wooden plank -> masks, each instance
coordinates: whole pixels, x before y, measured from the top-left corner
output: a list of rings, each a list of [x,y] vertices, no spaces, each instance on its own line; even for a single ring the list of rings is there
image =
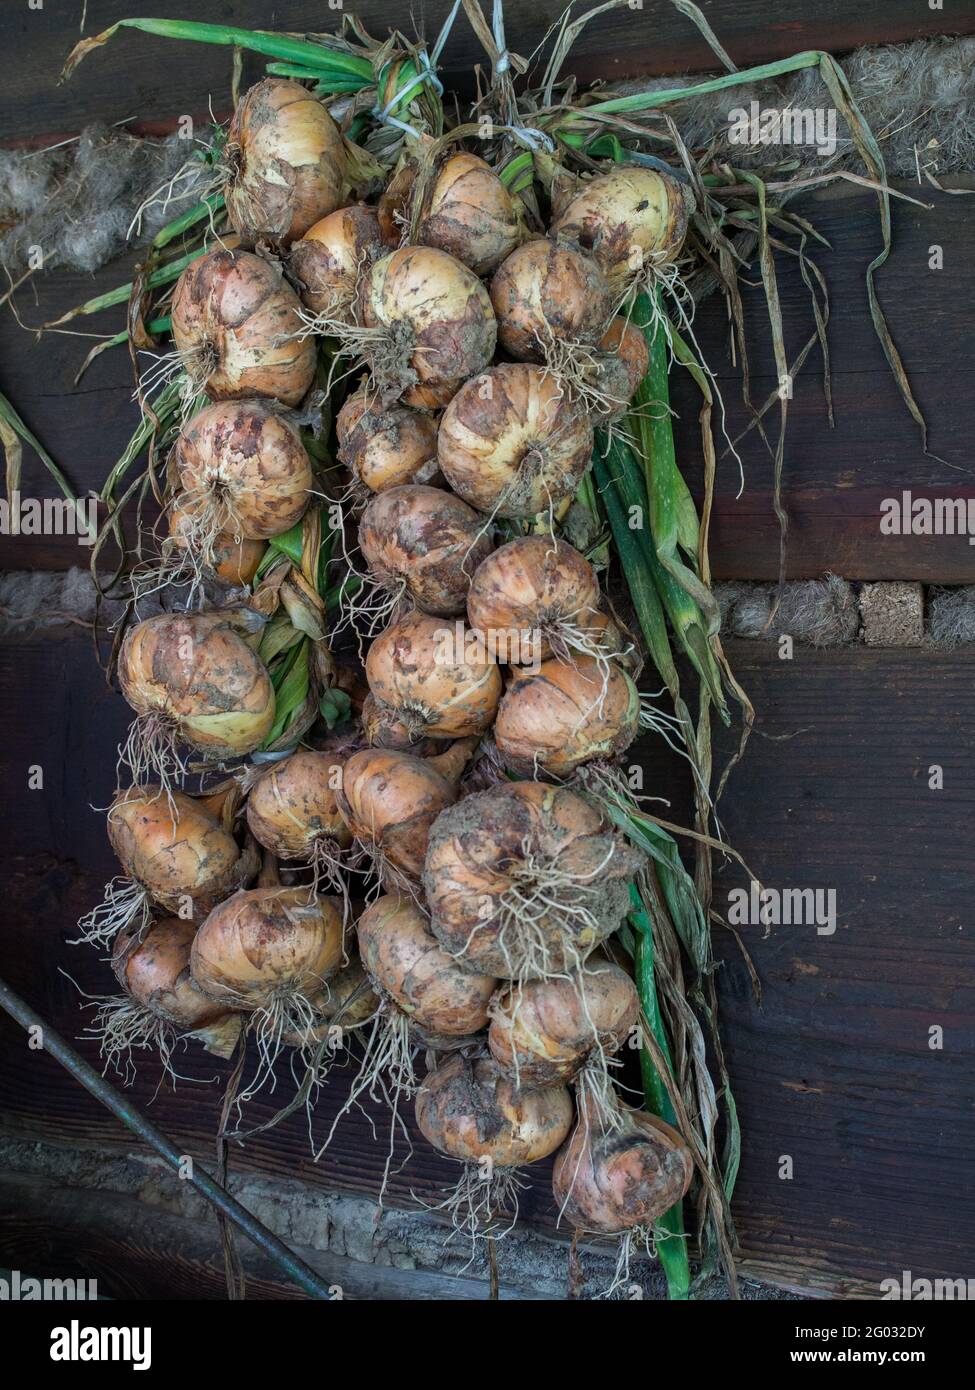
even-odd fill
[[[909,1268],[964,1275],[975,1232],[975,1185],[971,1169],[975,1126],[970,1080],[975,1041],[975,949],[967,900],[975,806],[970,692],[974,664],[969,653],[947,659],[929,651],[797,651],[794,662],[780,662],[763,647],[733,642],[732,661],[761,714],[758,733],[733,777],[724,809],[726,834],[772,887],[828,887],[836,891],[837,929],[833,936],[796,926],[745,932],[762,980],[765,1006],[755,1008],[742,964],[727,952],[721,983],[724,1030],[746,1140],[736,1204],[746,1254],[756,1268],[787,1269],[805,1288],[832,1284],[834,1294],[878,1290],[879,1280]],[[944,790],[929,790],[929,767],[943,767]],[[944,1050],[931,1050],[929,1028],[944,1027]],[[779,1178],[782,1155],[794,1158],[793,1180]],[[718,908],[725,890],[741,879],[719,877]]]
[[[915,498],[975,497],[975,473],[968,444],[975,429],[975,372],[965,351],[968,306],[975,297],[975,265],[968,248],[970,214],[966,198],[925,190],[930,210],[900,201],[893,203],[895,253],[879,278],[880,293],[920,404],[929,420],[931,457],[922,452],[918,431],[905,410],[868,317],[863,273],[881,243],[873,195],[844,185],[805,197],[795,205],[837,249],[815,254],[828,280],[832,310],[830,329],[835,429],[826,420],[819,353],[813,353],[796,383],[787,436],[783,497],[790,519],[788,574],[796,579],[832,570],[852,579],[914,578],[934,583],[966,583],[975,578],[975,559],[966,535],[881,535],[881,502],[909,488]],[[81,492],[99,488],[137,420],[127,360],[120,349],[97,360],[76,391],[70,385],[88,341],[50,333],[38,342],[15,328],[9,317],[0,333],[0,383]],[[778,529],[772,505],[772,461],[756,430],[739,444],[746,488],[739,498],[739,466],[727,452],[719,463],[712,538],[712,565],[717,578],[775,579],[778,565]],[[730,358],[724,303],[714,296],[698,312],[693,328],[727,405],[727,434],[735,439],[747,425],[739,370]],[[17,297],[24,322],[35,326],[125,278],[122,263],[91,279],[58,273],[38,280]],[[0,568],[86,565],[90,554],[73,536],[1,537]],[[702,485],[697,388],[680,373],[673,386],[679,460],[698,495]],[[776,383],[765,304],[760,289],[745,291],[753,400],[764,400]],[[779,259],[779,284],[788,350],[794,356],[812,330],[808,298],[794,259]],[[35,461],[25,463],[24,494],[53,497],[56,490]],[[929,247],[935,242],[944,248],[944,269],[928,270]],[[85,330],[115,329],[118,315],[83,321]],[[765,419],[774,440],[778,410]]]
[[[970,654],[856,649],[817,652],[802,648],[786,663],[766,644],[732,642],[730,658],[759,710],[760,722],[721,808],[727,836],[770,887],[835,889],[838,930],[830,937],[810,927],[744,928],[765,995],[757,1008],[735,946],[722,934],[720,984],[726,1046],[745,1138],[735,1209],[747,1268],[793,1287],[849,1296],[877,1296],[878,1280],[907,1268],[924,1277],[964,1277],[960,1262],[975,1237],[975,1124],[969,1081],[975,1037],[975,962],[968,924],[973,817]],[[63,943],[114,868],[91,804],[105,806],[113,781],[110,752],[123,731],[124,707],[105,693],[83,636],[0,644],[0,719],[6,732],[0,771],[11,793],[0,814],[8,855],[5,931],[0,939],[0,972],[69,1038],[82,1032],[77,995],[59,965],[91,994],[106,992],[109,975],[92,953]],[[0,1125],[18,1136],[109,1147],[127,1143],[116,1124],[42,1053],[26,1051],[23,1036],[7,1024],[0,1031]],[[235,1151],[233,1162],[245,1171],[293,1176],[321,1187],[375,1194],[385,1165],[387,1132],[351,1114],[318,1164],[312,1161],[303,1122],[295,1118]],[[220,1087],[193,1084],[220,1072],[219,1063],[188,1050],[178,1068],[189,1080],[172,1090],[147,1063],[131,1093],[192,1154],[209,1159]],[[419,1139],[409,1161],[389,1179],[392,1204],[439,1200],[455,1172]],[[522,1206],[525,1219],[549,1231],[555,1220],[546,1165],[536,1165]],[[657,744],[642,743],[638,756],[649,772],[648,791],[672,796],[676,781]],[[343,1078],[336,1074],[318,1102],[315,1131],[323,1134],[344,1096]],[[23,793],[28,763],[52,769],[44,792]],[[727,872],[717,875],[717,906],[741,879]],[[944,769],[944,791],[928,791],[928,768],[936,763]],[[928,1029],[944,1027],[944,1049],[930,1050]],[[795,1161],[792,1181],[778,1177],[783,1154]],[[261,1101],[253,1115],[265,1119],[272,1107]],[[290,1094],[282,1076],[275,1105]]]
[[[86,122],[129,120],[155,130],[187,112],[205,121],[208,95],[219,117],[229,104],[230,58],[228,50],[200,44],[179,44],[124,30],[105,49],[90,56],[67,84],[56,84],[63,62],[79,35],[60,6],[31,7],[7,7],[0,19],[0,44],[11,57],[0,102],[0,126],[4,139],[42,143],[77,132]],[[821,0],[814,8],[797,0],[786,0],[771,19],[767,0],[741,0],[733,7],[704,4],[704,11],[732,58],[743,67],[816,48],[841,53],[862,44],[900,42],[932,34],[975,32],[975,15],[965,5],[933,9],[914,0],[866,0],[853,7],[840,0]],[[593,19],[573,51],[570,69],[581,82],[713,69],[718,62],[692,23],[677,12],[669,0],[643,0],[642,7],[624,7]],[[291,0],[285,13],[276,14],[255,0],[187,5],[184,0],[159,0],[150,8],[153,16],[225,23],[245,28],[338,29],[342,15],[310,0]],[[389,28],[422,33],[431,43],[450,8],[445,4],[415,6],[404,0],[359,0],[354,10],[367,29],[381,39]],[[506,0],[507,38],[514,51],[530,55],[564,10],[564,0]],[[471,28],[460,14],[444,55],[448,79],[470,81],[471,66],[484,58]],[[90,37],[120,19],[141,11],[127,0],[101,0],[88,6],[85,33]],[[258,76],[263,66],[249,56],[248,76]]]

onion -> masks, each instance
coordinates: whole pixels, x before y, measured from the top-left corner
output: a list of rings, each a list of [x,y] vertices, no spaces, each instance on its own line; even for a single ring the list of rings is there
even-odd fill
[[[370,689],[380,706],[392,712],[415,736],[426,735],[436,738],[455,738],[484,733],[494,720],[502,688],[500,671],[458,622],[447,627],[442,619],[413,612],[393,622],[371,645],[365,663]]]
[[[247,824],[259,844],[281,859],[302,859],[310,861],[314,870],[316,891],[322,878],[340,895],[345,892],[340,853],[352,841],[337,805],[337,794],[341,787],[343,760],[328,752],[299,749],[285,759],[269,764],[253,782],[247,798]]]
[[[296,428],[258,401],[218,402],[203,409],[182,432],[175,447],[174,458],[185,511],[184,529],[190,532],[190,544],[210,564],[221,533],[257,541],[279,535],[296,525],[307,509],[313,484],[311,464]]]
[[[323,983],[343,962],[343,917],[333,900],[312,893],[306,888],[263,887],[237,892],[209,914],[194,939],[191,960],[192,979],[209,998],[255,1016],[253,1022],[262,1052],[261,1078],[252,1084],[247,1094],[251,1095],[267,1077],[285,1033],[304,1036],[317,1021],[311,1001],[321,992]]]
[[[644,333],[629,320],[619,315],[614,318],[588,363],[581,363],[581,393],[603,422],[612,422],[624,414],[635,392],[647,373],[649,364],[649,351]]]
[[[266,737],[275,722],[275,695],[267,671],[238,629],[256,616],[242,611],[240,615],[219,612],[197,615],[157,615],[130,628],[120,650],[118,672],[123,695],[140,718],[132,727],[125,755],[137,778],[152,767],[167,784],[174,770],[185,771],[174,750],[179,740],[214,760],[238,757],[254,750]]]
[[[504,517],[529,517],[548,510],[573,494],[592,460],[593,428],[583,413],[570,402],[555,376],[539,366],[503,363],[473,379],[460,389],[444,413],[438,437],[438,456],[441,470],[452,488],[466,501],[483,512]]]
[[[322,1000],[322,1011],[334,1026],[350,1029],[360,1026],[372,1017],[378,1005],[378,999],[361,960],[355,956],[350,963],[329,979],[327,997]]]
[[[206,1050],[225,1059],[232,1055],[242,1030],[242,1016],[207,998],[193,983],[188,967],[195,929],[192,923],[173,918],[156,921],[140,932],[120,931],[112,952],[113,970],[124,992],[118,996],[101,996],[93,1024],[87,1031],[99,1040],[101,1058],[130,1084],[136,1077],[132,1051],[151,1050],[162,1063],[163,1070],[176,1080],[171,1056],[178,1039],[192,1037],[203,1044]]]
[[[546,1158],[561,1145],[572,1124],[573,1104],[566,1086],[556,1086],[534,1091],[518,1091],[489,1056],[471,1058],[455,1054],[427,1075],[416,1097],[416,1120],[421,1133],[439,1152],[465,1163],[459,1182],[440,1207],[449,1213],[456,1229],[464,1231],[474,1240],[478,1235],[506,1233],[517,1218],[518,1180],[514,1169]],[[510,1223],[499,1231],[499,1212],[510,1209]]]
[[[493,359],[497,335],[495,319],[486,290],[473,272],[446,253],[432,248],[412,246],[391,253],[374,264],[360,285],[360,312],[365,331],[360,341],[372,370],[373,379],[384,402],[403,396],[407,404],[446,404],[464,380],[482,369]],[[419,388],[419,396],[411,397],[411,388]]]
[[[241,1016],[208,998],[195,984],[190,973],[190,954],[197,928],[193,923],[175,918],[167,918],[152,923],[145,933],[120,932],[111,953],[113,970],[131,1005],[128,1011],[120,1010],[114,1013],[115,1021],[126,1019],[130,1028],[140,1025],[155,1033],[165,1058],[174,1032],[190,1034],[203,1043],[207,1050],[227,1059],[231,1054],[241,1031]],[[116,1025],[112,1042],[121,1043]],[[152,1028],[152,1020],[163,1027]]]
[[[403,898],[384,896],[375,901],[360,917],[357,926],[360,952],[366,969],[374,981],[417,1026],[432,1033],[448,1036],[473,1034],[488,1026],[488,1005],[497,983],[492,977],[463,972],[430,932],[425,915],[411,902]]]
[[[348,318],[354,302],[360,275],[381,252],[383,245],[376,210],[362,205],[336,210],[314,224],[291,248],[289,265],[294,278],[299,282],[301,302],[318,318],[324,321]]]
[[[341,790],[337,794],[337,806],[350,832],[373,856],[382,876],[402,885],[405,879],[417,881],[422,873],[429,829],[442,809],[455,801],[457,783],[471,750],[471,741],[460,741],[436,758],[422,758],[403,752],[375,748],[353,753],[344,766]]]
[[[182,271],[172,301],[172,334],[190,381],[213,399],[272,398],[295,407],[307,393],[316,371],[317,351],[313,338],[300,338],[299,300],[279,271],[259,257],[243,251],[214,250],[197,258]]]
[[[491,301],[497,319],[499,343],[507,354],[521,361],[548,361],[549,350],[557,343],[598,344],[614,311],[610,289],[594,261],[579,251],[543,238],[528,242],[511,253],[495,273],[490,286]]]
[[[590,958],[579,971],[548,980],[533,980],[507,990],[492,1006],[492,1020],[488,1037],[490,1050],[497,1064],[520,1086],[530,1088],[555,1084],[572,1078],[585,1063],[590,1053],[596,1052],[602,1058],[617,1052],[638,1020],[641,1009],[635,985],[628,975],[610,960]]]
[[[379,748],[412,753],[418,757],[424,758],[436,752],[438,747],[437,741],[432,739],[415,739],[407,726],[390,711],[379,705],[374,696],[370,692],[363,703],[361,719],[362,730],[367,745],[372,748]]]
[[[158,785],[133,786],[117,794],[108,812],[107,825],[110,844],[129,876],[143,886],[156,904],[175,913],[191,905],[195,916],[203,916],[220,900],[244,884],[257,872],[256,858],[251,852],[243,853],[227,827],[202,800],[176,791],[166,796]]]
[[[359,526],[359,546],[374,579],[399,598],[404,592],[419,609],[432,615],[449,616],[464,612],[471,576],[492,548],[492,538],[481,516],[452,494],[429,486],[409,485],[384,490],[372,499],[364,511]]]
[[[661,1119],[614,1103],[607,1115],[604,1104],[597,1103],[587,1085],[582,1083],[577,1090],[578,1119],[569,1140],[556,1157],[552,1187],[561,1210],[576,1230],[604,1234],[617,1234],[648,1227],[684,1197],[693,1175],[692,1155],[680,1135]]]
[[[228,215],[236,231],[251,244],[266,242],[274,247],[285,247],[342,204],[346,189],[346,155],[341,133],[320,100],[296,81],[267,77],[250,88],[237,104],[223,154],[227,174],[225,197]]]
[[[226,531],[219,532],[210,542],[210,562],[204,562],[197,548],[200,526],[198,518],[199,504],[180,495],[169,511],[169,538],[175,548],[185,553],[193,570],[205,563],[216,577],[236,587],[250,586],[267,548],[265,541],[235,536]]]
[[[468,796],[441,812],[430,832],[423,880],[431,915],[431,930],[449,953],[470,970],[506,979],[543,979],[579,968],[594,948],[616,930],[629,908],[628,883],[644,859],[619,833],[607,828],[599,812],[575,792],[534,782],[505,783]]]
[[[481,276],[489,274],[509,255],[522,239],[523,231],[514,200],[499,177],[484,160],[473,154],[460,152],[449,156],[441,166],[424,201],[418,238],[422,244],[438,248],[450,254]]]
[[[145,930],[148,926],[150,903],[186,919],[200,919],[220,900],[253,879],[259,865],[252,845],[241,850],[228,823],[220,818],[203,799],[176,792],[165,793],[159,785],[135,785],[117,793],[108,812],[107,827],[110,842],[125,875],[107,884],[103,901],[81,920],[81,941],[107,946],[121,929]]]
[[[379,705],[374,696],[370,692],[363,703],[361,721],[363,736],[368,747],[408,752],[418,757],[426,758],[444,747],[434,739],[414,738],[409,728],[390,711]]]
[[[606,174],[590,179],[562,210],[551,228],[552,235],[573,241],[592,255],[618,294],[648,269],[656,269],[674,262],[682,247],[694,201],[687,186],[670,175],[636,166],[619,166]]]
[[[360,959],[356,956],[343,968],[329,978],[325,987],[310,1000],[317,1021],[298,1030],[285,1030],[281,1037],[285,1045],[305,1049],[314,1044],[329,1041],[333,1052],[339,1048],[344,1032],[355,1030],[372,1019],[379,1004],[379,999]]]
[[[475,1163],[486,1158],[499,1167],[515,1167],[545,1159],[562,1144],[572,1123],[573,1107],[567,1087],[557,1086],[534,1091],[517,1091],[489,1056],[471,1060],[456,1055],[426,1076],[416,1100],[416,1119],[422,1134],[438,1151],[454,1158]]]
[[[428,481],[437,471],[437,425],[429,416],[401,405],[382,408],[375,390],[366,382],[347,398],[338,414],[336,428],[340,459],[366,488],[377,493],[394,486]]]
[[[505,767],[522,775],[566,777],[578,767],[598,759],[612,759],[628,747],[638,730],[640,715],[639,695],[631,678],[618,663],[580,655],[570,663],[551,660],[542,663],[537,671],[514,670],[498,711],[494,734],[498,750]]]
[[[601,638],[594,626],[595,611],[599,602],[599,585],[594,571],[582,555],[566,542],[546,536],[521,537],[505,544],[484,559],[475,572],[468,595],[467,610],[470,626],[481,631],[531,632],[535,637],[535,651],[541,660],[555,654],[564,661],[572,650],[593,653]]]

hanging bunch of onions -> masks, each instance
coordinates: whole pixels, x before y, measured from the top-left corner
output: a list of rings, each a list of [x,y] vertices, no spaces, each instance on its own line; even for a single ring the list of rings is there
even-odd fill
[[[174,791],[167,794],[160,785],[133,785],[116,794],[107,816],[108,838],[123,870],[123,877],[107,884],[104,900],[80,921],[81,940],[102,946],[108,945],[120,929],[133,929],[137,935],[148,927],[152,905],[196,922],[224,897],[253,880],[258,868],[257,854],[250,843],[241,848],[232,832],[235,799],[231,797],[218,811],[211,800]]]
[[[298,284],[301,302],[325,332],[329,323],[350,321],[360,275],[384,250],[376,209],[360,204],[334,211],[314,224],[290,247],[289,266],[293,277]]]
[[[120,931],[113,948],[111,965],[124,994],[101,1002],[92,1031],[99,1038],[105,1063],[131,1076],[131,1054],[134,1049],[151,1049],[157,1052],[167,1073],[174,1074],[170,1055],[179,1037],[190,1037],[202,1043],[206,1050],[224,1059],[230,1058],[241,1032],[242,1015],[208,998],[195,984],[190,973],[190,954],[197,926],[174,917],[153,922],[144,932]]]
[[[437,472],[437,425],[430,416],[401,404],[383,408],[375,390],[367,380],[346,399],[338,414],[336,425],[339,458],[351,472],[354,480],[372,492],[379,493],[388,488],[407,484],[428,482]]]
[[[468,621],[473,629],[532,634],[529,650],[538,661],[555,656],[560,662],[572,661],[579,653],[603,659],[613,651],[612,638],[599,611],[600,591],[595,572],[585,558],[567,542],[550,537],[531,536],[518,538],[498,548],[480,563],[474,575],[467,598]]]
[[[618,300],[631,287],[675,262],[683,244],[694,202],[689,186],[669,174],[637,166],[622,165],[587,181],[560,211],[551,228],[552,235],[574,244],[592,256],[609,282]]]
[[[455,1054],[426,1076],[416,1098],[416,1120],[421,1133],[438,1151],[465,1164],[460,1179],[440,1208],[450,1214],[454,1227],[471,1237],[505,1234],[517,1219],[519,1184],[517,1169],[550,1156],[563,1143],[572,1123],[573,1105],[568,1089],[560,1084],[534,1091],[520,1091],[489,1056],[469,1057]],[[507,1224],[499,1219],[507,1212]]]
[[[693,1155],[678,1133],[658,1117],[626,1108],[611,1091],[594,1090],[584,1072],[576,1088],[577,1121],[569,1139],[556,1157],[552,1186],[560,1212],[577,1232],[621,1236],[617,1272],[607,1294],[629,1280],[629,1266],[635,1243],[650,1252],[654,1223],[685,1196],[693,1175]]]
[[[618,832],[608,828],[598,810],[571,790],[532,782],[507,782],[468,796],[442,812],[430,830],[423,881],[431,914],[431,929],[447,951],[470,970],[506,979],[545,979],[579,969],[590,953],[618,927],[629,909],[628,883],[644,859]]]
[[[639,1019],[640,1006],[635,984],[623,969],[605,958],[591,956],[578,971],[546,980],[533,980],[512,986],[494,1002],[488,1039],[490,1051],[500,1068],[522,1088],[548,1086],[572,1079],[585,1064],[606,1066],[606,1060],[621,1048]]]
[[[521,775],[567,777],[582,765],[611,760],[628,747],[638,731],[641,715],[639,695],[632,679],[619,663],[581,654],[568,663],[551,658],[534,670],[514,670],[499,707],[493,736],[505,767]]]
[[[458,782],[477,740],[459,740],[437,757],[423,758],[404,752],[375,748],[362,750],[352,755],[344,765],[342,785],[336,796],[338,809],[349,831],[374,864],[384,884],[415,894],[422,874],[430,827],[442,810],[456,800]]]
[[[250,1025],[258,1043],[260,1061],[257,1073],[240,1100],[251,1098],[272,1075],[273,1064],[287,1035],[308,1039],[318,1020],[313,1002],[329,979],[343,963],[343,915],[337,902],[306,889],[275,886],[239,891],[214,909],[199,928],[192,945],[191,970],[194,982],[210,999],[251,1016]]]
[[[615,309],[610,288],[595,261],[576,248],[547,239],[536,239],[517,248],[501,265],[491,281],[490,296],[497,320],[499,341],[505,352],[520,361],[549,362],[558,343],[566,350],[571,344],[596,345],[603,336]]]
[[[273,727],[275,712],[274,690],[266,669],[244,637],[264,621],[249,609],[192,615],[160,614],[130,628],[119,651],[118,672],[123,696],[139,717],[133,724],[122,755],[138,780],[152,770],[167,788],[173,775],[186,772],[177,750],[181,742],[213,761],[241,757],[258,747]]]
[[[442,617],[463,614],[473,574],[492,549],[492,536],[482,517],[453,494],[432,487],[414,484],[388,489],[376,495],[363,512],[358,531],[359,545],[375,585],[386,594],[387,612],[404,596],[425,613]]]
[[[431,183],[424,199],[417,240],[421,243],[447,252],[480,276],[489,275],[511,253],[523,238],[524,232],[518,205],[499,177],[484,160],[474,154],[459,152],[451,155],[442,163]]]
[[[252,783],[248,794],[246,814],[248,827],[259,844],[280,859],[308,861],[313,869],[315,890],[325,880],[331,890],[344,898],[346,891],[342,868],[342,852],[351,844],[351,836],[339,811],[337,800],[341,788],[344,759],[326,751],[299,749],[286,758],[268,764]]]
[[[224,534],[256,541],[279,535],[296,525],[307,509],[313,484],[312,465],[297,430],[282,417],[258,401],[217,402],[201,410],[181,433],[174,450],[174,464],[181,492],[182,530],[189,533],[187,543],[212,568],[218,539]]]
[[[431,409],[446,405],[464,381],[487,366],[494,356],[498,330],[487,291],[474,273],[450,255],[431,247],[411,246],[395,251],[375,263],[362,280],[359,293],[359,314],[363,330],[349,339],[366,356],[377,392],[385,404],[400,398],[408,405]]]
[[[438,436],[438,457],[441,470],[453,490],[479,511],[505,518],[529,517],[548,511],[573,494],[592,461],[593,428],[585,414],[571,402],[556,376],[542,367],[519,363],[501,364],[468,381],[452,399],[442,419]]]
[[[347,158],[342,134],[321,101],[298,82],[280,78],[266,78],[250,88],[237,104],[222,155],[226,176],[224,194],[230,222],[248,245],[264,243],[281,250],[342,204],[347,194]]]
[[[172,332],[181,363],[194,387],[215,400],[272,398],[292,407],[299,404],[313,382],[318,354],[314,339],[301,337],[300,303],[280,271],[261,258],[245,251],[216,250],[200,256],[188,265],[178,280],[172,301]]]
[[[447,626],[442,619],[419,613],[411,613],[394,621],[372,644],[366,658],[366,673],[371,691],[380,707],[390,711],[416,736],[451,739],[483,734],[494,721],[503,685],[498,667],[474,636],[458,622]]]

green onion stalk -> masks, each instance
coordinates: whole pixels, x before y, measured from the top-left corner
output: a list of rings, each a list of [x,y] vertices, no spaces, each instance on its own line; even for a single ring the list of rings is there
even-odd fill
[[[271,539],[254,581],[253,604],[268,617],[256,650],[268,669],[276,697],[276,721],[261,748],[265,752],[279,752],[293,747],[319,718],[330,728],[348,718],[350,707],[347,695],[333,686],[334,666],[328,642],[328,611],[335,606],[336,588],[331,578],[331,564],[337,533],[328,524],[328,509],[315,507],[293,528]]]

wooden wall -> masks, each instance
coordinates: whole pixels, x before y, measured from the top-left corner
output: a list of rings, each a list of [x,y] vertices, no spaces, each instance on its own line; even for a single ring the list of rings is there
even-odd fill
[[[788,1285],[841,1296],[871,1295],[886,1275],[964,1276],[975,1227],[971,1082],[975,997],[969,908],[973,819],[970,652],[797,649],[791,662],[763,644],[734,642],[730,655],[759,712],[759,725],[723,808],[729,838],[771,885],[835,889],[839,924],[832,937],[796,927],[746,933],[764,994],[758,1007],[734,943],[723,941],[720,981],[726,1043],[746,1140],[735,1208],[747,1268]],[[861,189],[810,194],[801,208],[834,246],[818,258],[831,287],[835,429],[825,421],[819,357],[811,357],[793,403],[784,485],[790,519],[789,574],[973,582],[973,552],[964,539],[881,537],[878,505],[891,494],[975,496],[971,440],[973,386],[968,324],[973,287],[969,199],[912,188],[928,207],[894,203],[895,253],[879,285],[940,459],[924,455],[868,324],[862,271],[880,245],[874,199]],[[108,989],[108,970],[64,941],[114,869],[98,811],[112,795],[114,749],[127,721],[123,701],[106,686],[86,632],[68,628],[0,640],[0,758],[6,894],[0,972],[68,1037],[82,1031],[74,980],[93,994]],[[52,7],[0,17],[0,38],[18,55],[0,97],[0,128],[7,138],[45,144],[92,118],[163,123],[228,91],[228,55],[204,48],[177,50],[140,35],[121,35],[60,88],[52,78],[75,35]],[[100,359],[75,391],[70,382],[87,342],[68,337],[30,338],[5,313],[0,325],[0,384],[82,490],[99,484],[132,426],[127,363],[117,354]],[[949,16],[912,3],[779,5],[773,23],[766,0],[749,0],[708,15],[740,64],[817,46],[832,49],[946,29],[975,31],[975,14]],[[4,1021],[0,1026],[0,1127],[9,1133],[67,1143],[131,1147],[127,1135],[43,1054],[26,1051],[23,1037]],[[713,533],[717,577],[772,579],[778,567],[769,457],[754,432],[741,445],[746,487],[740,500],[735,462],[722,459]],[[583,44],[579,76],[689,70],[710,65],[695,32],[668,5],[647,0],[642,11],[607,15]],[[296,1120],[251,1143],[234,1158],[243,1167],[356,1191],[374,1192],[386,1156],[362,1117],[350,1116],[318,1165]],[[141,1073],[133,1094],[190,1152],[210,1153],[218,1088],[160,1086],[151,1065]],[[125,277],[122,263],[90,279],[54,273],[17,294],[20,316],[32,325]],[[715,300],[702,307],[694,328],[723,388],[732,436],[744,423],[722,307]],[[0,537],[0,567],[62,570],[88,559],[73,542]],[[421,1143],[390,1189],[398,1202],[435,1193],[446,1183],[446,1167]],[[755,398],[765,396],[774,378],[760,294],[747,296]],[[794,264],[781,265],[781,290],[791,350],[809,334],[808,301]],[[697,401],[685,382],[675,387],[681,462],[698,482]],[[507,5],[512,47],[529,49],[561,4]],[[0,1248],[9,1264],[24,1245],[9,1183],[0,1192]],[[554,1218],[544,1165],[534,1174],[524,1213],[547,1228]],[[127,13],[126,0],[89,0],[87,33]],[[405,21],[406,4],[356,6],[369,28]],[[220,18],[245,25],[270,19],[249,0],[219,7]],[[291,4],[288,25],[322,22],[322,6]],[[28,458],[23,490],[48,496],[47,476]],[[322,1127],[343,1096],[339,1080],[323,1096]],[[474,53],[460,20],[455,62],[468,65]],[[447,6],[414,6],[430,34]],[[187,1052],[187,1076],[211,1076],[215,1066]],[[75,1222],[63,1250],[100,1238]],[[927,269],[930,243],[945,247],[945,269]],[[44,767],[44,790],[27,790],[28,767]],[[944,790],[928,789],[930,765],[944,767]],[[928,1046],[933,1026],[944,1028],[943,1049]],[[154,13],[177,15],[182,4],[155,4]],[[792,1179],[779,1177],[784,1155],[793,1159]],[[738,880],[719,876],[719,896]],[[652,773],[659,754],[644,749]]]

